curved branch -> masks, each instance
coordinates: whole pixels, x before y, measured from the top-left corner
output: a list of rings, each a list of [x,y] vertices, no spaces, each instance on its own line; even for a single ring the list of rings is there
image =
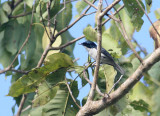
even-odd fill
[[[142,75],[142,73],[143,73],[149,70],[153,65],[159,61],[160,61],[160,48],[156,49],[146,60],[144,60],[143,64],[141,64],[133,74],[120,86],[117,90],[110,94],[111,95],[107,98],[104,97],[103,99],[96,101],[88,101],[81,109],[78,113],[77,116],[86,116],[95,114],[101,111],[105,108],[110,106],[119,100],[127,94],[137,82],[141,79]]]

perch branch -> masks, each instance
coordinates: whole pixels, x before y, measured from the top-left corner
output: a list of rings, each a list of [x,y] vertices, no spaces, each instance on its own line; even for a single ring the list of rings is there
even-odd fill
[[[87,101],[92,100],[93,100],[95,93],[96,86],[98,77],[99,68],[100,62],[101,52],[101,48],[102,34],[102,18],[99,14],[101,13],[102,7],[102,0],[99,0],[97,14],[98,14],[97,19],[97,50],[96,65],[94,75],[93,83],[91,87],[91,88]]]

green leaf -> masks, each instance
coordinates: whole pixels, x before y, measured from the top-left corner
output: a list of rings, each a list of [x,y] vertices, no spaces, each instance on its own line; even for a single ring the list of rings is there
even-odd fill
[[[56,95],[50,102],[43,106],[36,108],[32,109],[30,115],[33,116],[39,115],[40,116],[44,115],[47,116],[51,115],[54,116],[54,115],[56,116],[60,116],[64,114],[65,107],[67,104],[68,93],[63,89],[59,89],[61,90],[58,90]]]
[[[154,65],[152,67],[148,72],[151,77],[158,81],[159,79],[160,81],[160,73],[159,69],[160,65],[160,61],[158,62]]]
[[[18,14],[23,14],[25,12],[31,12],[32,11],[31,7],[30,7],[26,4],[25,8],[24,5],[26,3],[22,2],[17,6],[16,6],[12,13],[13,16],[20,15]],[[29,1],[31,0],[27,0]]]
[[[151,102],[150,98],[152,94],[152,91],[142,83],[140,82],[138,82],[134,87],[130,93],[129,95],[129,99],[132,101],[136,101],[135,100],[137,101],[142,100],[146,102],[147,104],[151,104]]]
[[[156,90],[155,92],[154,90],[154,95],[152,97],[153,105],[152,103],[152,108],[153,110],[152,111],[154,116],[158,116],[160,112],[159,108],[160,110],[160,100],[159,102],[160,94],[160,88],[159,86]]]
[[[140,61],[136,58],[135,58],[130,62],[132,63],[133,71],[133,72],[139,67],[140,63]]]
[[[43,105],[47,103],[52,99],[53,99],[56,94],[58,89],[59,89],[59,85],[62,83],[64,83],[63,80],[64,82],[64,78],[67,70],[66,68],[62,68],[58,70],[57,71],[52,73],[46,77],[46,81],[45,81],[42,83],[40,85],[37,90],[37,93],[34,100],[32,101],[33,103],[33,107],[39,106]]]
[[[23,76],[14,83],[12,85],[9,91],[8,97],[9,96],[11,96],[16,97],[22,94],[27,93],[34,92],[39,84],[41,82],[52,72],[53,72],[60,68],[64,67],[68,67],[73,65],[72,59],[67,55],[63,53],[55,53],[57,54],[50,55],[48,58],[48,60],[43,67],[34,69],[26,75]]]
[[[6,2],[2,5],[3,10],[8,14],[6,15],[10,15],[11,11],[10,5]]]
[[[50,9],[50,17],[52,18],[60,11],[62,6],[64,7],[64,5],[61,6],[60,1],[61,0],[55,0],[51,2]],[[40,13],[40,3],[41,5],[41,9],[43,18],[47,18],[48,14],[48,13],[46,5],[47,7],[47,1],[43,1],[43,3],[41,0],[37,6],[36,11],[39,15]],[[42,20],[41,16],[40,15],[40,20]]]
[[[130,116],[140,116],[147,115],[147,112],[145,112],[145,113],[140,111],[134,110],[132,106],[128,105],[127,106],[123,111],[119,112],[116,116],[121,116],[125,115]]]
[[[23,42],[20,41],[23,41],[26,37],[26,33],[25,29],[22,25],[18,24],[19,23],[15,20],[13,20],[8,23],[7,24],[5,29],[4,42],[6,50],[12,54],[12,55],[16,54],[18,50],[21,46],[23,44],[18,44]],[[19,33],[20,32],[22,33]]]
[[[68,26],[69,22],[70,23],[72,16],[72,5],[71,2],[67,3],[65,7],[67,7],[59,14],[58,15],[56,19],[57,23],[57,27],[56,27],[58,31],[59,31],[67,26]],[[61,5],[60,9],[61,7],[61,10],[64,6],[65,5]]]
[[[81,13],[88,5],[87,3],[82,0],[80,2],[79,0],[76,4],[76,6],[75,6],[78,13],[79,14],[75,16],[78,17]],[[91,2],[94,0],[87,0]]]
[[[122,55],[121,48],[118,48],[118,41],[117,41],[110,36],[107,32],[104,32],[102,35],[102,44],[103,48],[107,50],[112,56],[118,58]]]
[[[160,8],[158,8],[158,9],[154,11],[156,18],[156,19],[160,19]]]
[[[152,5],[152,0],[145,0],[145,4],[147,9],[147,13],[150,13],[150,9]]]
[[[24,0],[25,4],[26,3],[31,9],[34,3],[35,5],[34,1],[36,0]]]
[[[97,41],[97,31],[96,33],[95,29],[93,29],[90,25],[88,26],[83,30],[83,34],[84,34],[86,39],[92,41]]]
[[[112,66],[108,65],[105,65],[105,64],[100,67],[99,75],[101,78],[105,78],[106,80],[106,92],[108,93],[112,87],[114,83],[114,79],[117,73],[116,72]]]
[[[143,100],[141,99],[138,101],[135,100],[130,103],[131,106],[136,110],[138,110],[142,112],[144,111],[148,111],[149,113],[149,104],[148,104]]]
[[[57,91],[59,88],[59,86],[55,86],[51,87],[46,83],[48,82],[43,82],[39,87],[37,93],[37,95],[36,95],[34,100],[32,101],[33,103],[33,107],[39,106],[43,105],[47,103],[53,98],[54,98],[55,94],[56,96]]]
[[[130,1],[126,0],[123,0],[125,7],[128,12],[128,14],[130,17],[134,27],[135,27],[138,32],[141,28],[141,26],[142,26],[144,21],[142,19],[142,15],[143,17],[144,13],[141,9],[141,8],[136,1],[137,0],[128,0]],[[142,1],[139,1],[141,5],[143,8],[144,10],[145,8],[145,7]]]
[[[0,6],[0,26],[5,23],[9,21],[8,17],[2,9]]]
[[[60,88],[57,92],[55,97],[52,100],[46,104],[42,106],[37,108],[33,108],[30,113],[31,116],[39,115],[39,116],[43,115],[48,116],[61,116],[63,115],[68,116],[72,116],[76,115],[76,114],[78,111],[77,107],[75,105],[72,99],[69,95],[69,92],[66,86],[67,85],[61,84]],[[71,87],[71,89],[73,92],[76,91],[72,89],[78,88],[77,87],[77,83],[75,83],[76,87],[75,86]],[[78,91],[77,89],[75,90]],[[75,97],[77,97],[76,95]]]

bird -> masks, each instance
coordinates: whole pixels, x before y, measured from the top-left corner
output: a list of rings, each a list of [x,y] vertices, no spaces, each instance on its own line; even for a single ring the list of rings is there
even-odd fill
[[[124,76],[125,72],[117,63],[116,64],[112,56],[103,48],[101,48],[101,53],[100,64],[107,64],[113,66],[115,70],[121,73],[122,76],[123,74]],[[80,44],[80,45],[84,46],[88,52],[91,57],[96,61],[97,55],[97,46],[94,42],[90,41],[86,41]]]

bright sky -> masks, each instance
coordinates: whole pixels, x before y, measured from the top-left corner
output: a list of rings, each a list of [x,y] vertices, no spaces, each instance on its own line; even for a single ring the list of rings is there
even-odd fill
[[[0,116],[12,116],[12,111],[11,109],[15,102],[12,97],[4,96],[8,93],[10,85],[11,77],[7,77],[7,79],[4,74],[1,74],[0,77],[0,112]],[[144,16],[143,18],[145,21],[142,27],[141,31],[137,32],[135,32],[134,37],[138,42],[141,45],[145,48],[146,48],[148,53],[150,53],[152,52],[154,47],[153,44],[154,44],[152,39],[150,37],[149,32],[149,28],[151,24],[149,22],[145,15]],[[86,17],[84,18],[69,30],[71,34],[75,39],[83,34],[83,29],[89,24],[93,26],[95,17],[91,15],[91,16]],[[74,51],[75,58],[80,58],[80,60],[78,60],[78,64],[81,65],[83,65],[87,60],[87,55],[88,57],[87,51],[81,46],[77,44],[85,41],[85,39],[81,39],[83,40],[79,40],[76,44]],[[158,8],[160,8],[160,1],[158,0],[153,0],[153,3],[151,8],[151,12],[149,15],[149,16],[153,23],[154,22],[158,19],[155,18],[154,11]],[[86,87],[82,88],[79,85],[80,91],[80,96],[77,98],[81,99],[88,94],[89,90],[89,86],[87,84]],[[74,17],[77,13],[74,7],[73,9],[73,15]],[[75,18],[73,18],[71,22],[75,20]],[[0,65],[0,69],[2,69],[2,65]],[[5,0],[1,0],[2,3]],[[92,19],[93,21],[93,22],[91,21]],[[81,82],[79,81],[78,81],[79,83]]]

